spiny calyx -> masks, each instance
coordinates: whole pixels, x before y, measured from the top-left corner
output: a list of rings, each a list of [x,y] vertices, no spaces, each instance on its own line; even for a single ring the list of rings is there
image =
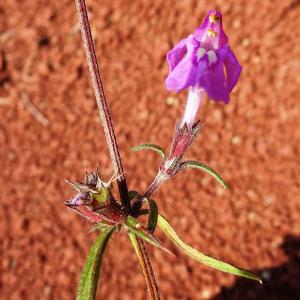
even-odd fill
[[[107,183],[101,180],[99,173],[98,168],[93,172],[86,172],[85,178],[84,182],[78,181],[73,183],[68,181],[66,182],[70,183],[77,192],[77,193],[72,199],[65,201],[66,206],[74,210],[81,215],[85,217],[92,222],[97,222],[95,223],[103,222],[108,224],[119,224],[123,222],[126,216],[120,204],[114,197],[112,193],[112,186],[113,178]]]

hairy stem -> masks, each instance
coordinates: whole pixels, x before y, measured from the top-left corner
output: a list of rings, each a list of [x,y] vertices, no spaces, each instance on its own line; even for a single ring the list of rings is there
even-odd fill
[[[148,292],[150,296],[151,300],[159,300],[160,298],[158,287],[155,278],[148,254],[144,244],[143,240],[136,236],[133,232],[129,232],[129,236],[138,257],[146,283]]]
[[[155,178],[148,188],[147,189],[143,196],[144,197],[149,198],[158,188],[163,182],[167,180],[167,178],[163,173],[159,171]]]
[[[130,210],[130,204],[128,194],[128,190],[116,139],[107,103],[101,78],[93,40],[92,37],[88,18],[85,0],[75,0],[76,4],[79,21],[86,55],[97,104],[99,111],[102,124],[104,129],[105,135],[114,169],[118,176],[118,186],[121,200],[124,207]],[[143,241],[134,234],[132,234],[131,238],[135,246],[145,278],[148,290],[152,300],[159,300],[160,298],[158,289],[151,264]]]
[[[82,39],[84,44],[85,52],[87,58],[89,70],[94,91],[102,125],[104,129],[106,140],[108,147],[114,170],[117,174],[118,178],[117,180],[122,206],[130,210],[130,205],[126,180],[124,174],[121,160],[110,114],[108,107],[101,77],[93,40],[90,27],[85,0],[75,0],[82,35]]]

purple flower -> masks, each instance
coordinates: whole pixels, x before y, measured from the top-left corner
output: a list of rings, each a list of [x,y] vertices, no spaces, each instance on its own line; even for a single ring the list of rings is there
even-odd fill
[[[169,74],[166,80],[166,86],[168,90],[179,91],[189,87],[199,89],[204,89],[210,98],[216,101],[221,101],[228,103],[230,99],[229,94],[235,85],[239,77],[242,68],[239,64],[234,54],[228,46],[228,40],[222,28],[222,16],[220,11],[210,10],[203,23],[193,34],[182,40],[171,50],[167,53],[167,59],[169,66]]]

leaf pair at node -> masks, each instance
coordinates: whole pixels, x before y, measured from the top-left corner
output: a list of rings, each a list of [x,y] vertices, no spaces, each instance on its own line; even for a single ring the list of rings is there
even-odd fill
[[[222,177],[212,168],[201,162],[200,162],[193,160],[189,160],[181,162],[181,161],[178,163],[180,164],[173,163],[173,166],[176,166],[177,168],[175,171],[169,172],[175,175],[176,174],[180,171],[182,170],[195,168],[207,173],[215,179],[216,179],[218,183],[222,185],[223,188],[228,189],[228,185]],[[156,152],[159,153],[162,158],[162,162],[161,166],[160,171],[162,171],[164,165],[168,165],[168,161],[170,161],[173,159],[167,159],[167,157],[165,151],[159,146],[155,144],[139,144],[139,145],[132,147],[131,150],[135,152],[143,150],[151,150]],[[181,160],[182,157],[180,157],[180,160]]]

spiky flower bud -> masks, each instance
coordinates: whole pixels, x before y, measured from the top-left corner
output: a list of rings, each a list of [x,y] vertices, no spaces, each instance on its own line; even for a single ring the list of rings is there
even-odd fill
[[[112,179],[107,183],[101,180],[98,169],[96,169],[96,172],[86,173],[84,182],[78,181],[74,183],[69,182],[77,192],[77,193],[72,199],[65,201],[66,206],[74,210],[81,215],[93,222],[99,223],[104,221],[108,224],[113,224],[122,223],[125,217],[125,214],[121,208],[120,204],[115,200],[112,194]]]

